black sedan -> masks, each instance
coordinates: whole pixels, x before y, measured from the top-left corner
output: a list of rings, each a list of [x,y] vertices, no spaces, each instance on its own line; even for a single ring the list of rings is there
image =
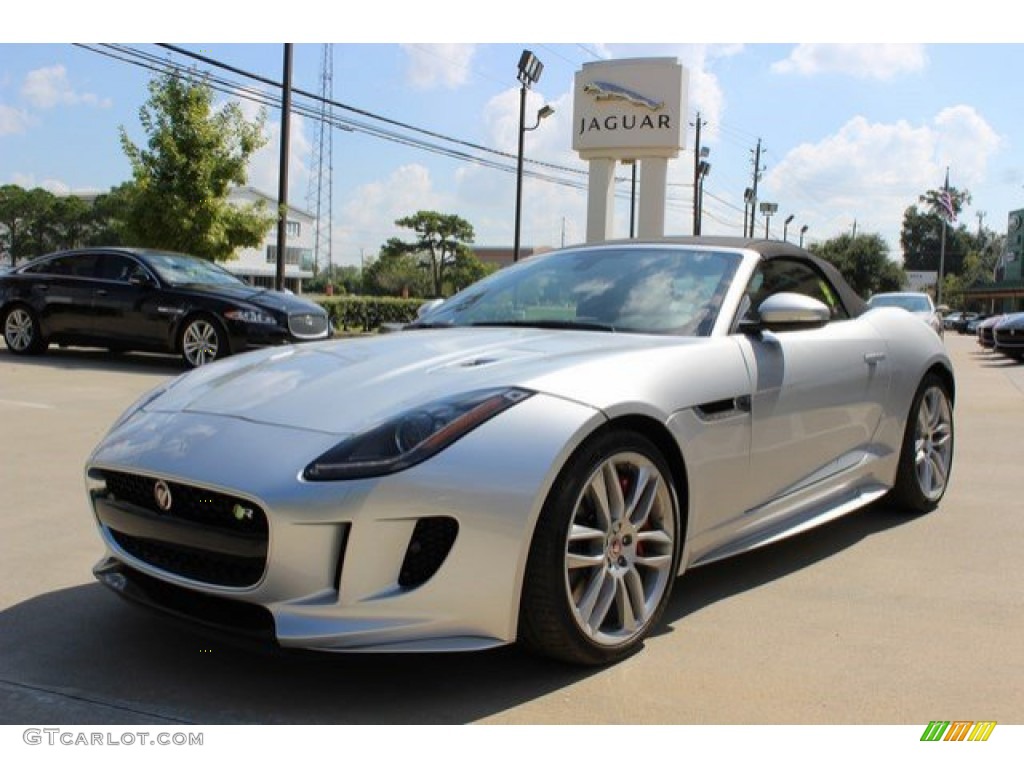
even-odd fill
[[[15,354],[39,354],[51,343],[104,347],[116,351],[136,350],[180,354],[191,368],[251,347],[328,338],[332,331],[326,311],[314,303],[290,294],[251,287],[224,269],[209,261],[178,253],[136,248],[85,248],[50,254],[34,259],[0,277],[0,319],[7,348]]]
[[[995,351],[1018,360],[1024,360],[1024,312],[1016,312],[1008,315],[992,328],[992,332]]]

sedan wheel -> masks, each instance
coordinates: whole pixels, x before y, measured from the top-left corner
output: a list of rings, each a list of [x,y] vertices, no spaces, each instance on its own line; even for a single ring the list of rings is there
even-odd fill
[[[225,338],[223,333],[214,321],[200,317],[192,320],[186,325],[182,333],[181,342],[181,351],[183,358],[188,365],[194,368],[204,365],[226,355],[228,350]]]
[[[663,612],[676,575],[681,540],[678,504],[667,466],[656,447],[637,433],[607,433],[575,455],[560,476],[544,509],[535,534],[521,606],[520,633],[524,643],[543,654],[577,663],[600,664],[620,659],[637,649]]]
[[[38,323],[33,312],[27,308],[19,306],[15,306],[6,313],[3,324],[5,342],[9,350],[16,354],[36,354],[42,351],[45,346]]]
[[[914,399],[908,419],[901,454],[897,479],[892,495],[899,505],[913,512],[927,512],[934,508],[942,498],[947,488],[952,467],[954,444],[953,409],[948,387],[943,380],[930,373],[922,383]]]

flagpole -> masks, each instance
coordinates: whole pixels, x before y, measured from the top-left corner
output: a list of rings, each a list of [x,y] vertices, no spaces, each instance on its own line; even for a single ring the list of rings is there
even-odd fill
[[[944,267],[946,243],[947,217],[941,216],[943,222],[940,249],[940,258],[937,287],[936,292],[936,305],[942,305],[942,290],[944,274]],[[950,200],[949,193],[949,169],[947,166],[944,187],[944,200]]]

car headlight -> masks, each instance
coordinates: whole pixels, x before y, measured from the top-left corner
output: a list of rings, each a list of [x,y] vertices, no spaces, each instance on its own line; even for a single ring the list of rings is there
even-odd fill
[[[408,411],[364,433],[348,438],[316,459],[305,468],[303,476],[308,481],[329,481],[372,477],[395,473],[424,461],[447,447],[483,423],[532,395],[531,391],[515,388],[501,388],[468,393],[440,400]]]
[[[271,315],[256,309],[233,309],[223,313],[226,318],[252,324],[277,324],[276,318]]]

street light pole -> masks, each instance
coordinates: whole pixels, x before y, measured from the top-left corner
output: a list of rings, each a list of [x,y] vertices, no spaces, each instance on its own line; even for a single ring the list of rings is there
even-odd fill
[[[769,239],[769,225],[771,216],[777,212],[778,204],[769,202],[761,202],[759,206],[759,210],[765,217],[765,239]]]
[[[711,164],[702,158],[698,166],[698,181],[696,201],[696,216],[695,221],[694,234],[698,236],[702,234],[703,198],[703,194],[704,180],[709,173],[711,168]],[[705,158],[709,155],[707,148],[701,148],[701,156]]]
[[[800,230],[800,235],[799,246],[802,248],[804,245],[804,236],[808,229],[808,225],[803,225]]]
[[[784,228],[783,241],[788,243],[788,227],[795,217],[795,215],[791,215],[786,218],[784,222]]]
[[[515,217],[514,230],[513,262],[518,261],[520,248],[523,167],[525,127],[525,111],[527,91],[531,85],[537,82],[543,70],[543,65],[531,51],[523,49],[518,65],[518,73],[517,78],[521,84],[518,135]],[[550,107],[546,107],[540,111],[549,110],[545,117],[553,111]],[[542,118],[539,111],[538,116],[538,125]]]

